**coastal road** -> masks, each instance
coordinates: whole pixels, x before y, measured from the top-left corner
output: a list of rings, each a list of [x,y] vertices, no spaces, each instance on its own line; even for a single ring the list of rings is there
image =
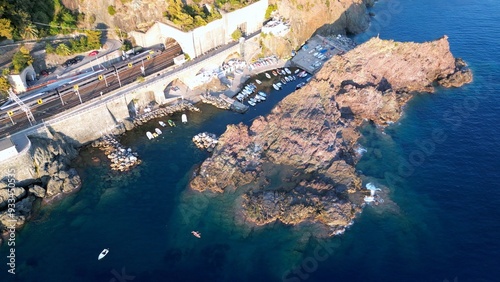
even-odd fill
[[[83,103],[90,100],[120,88],[120,82],[122,86],[136,81],[138,77],[142,75],[141,67],[144,65],[144,71],[147,76],[174,65],[173,58],[183,52],[178,44],[170,47],[160,54],[148,60],[144,57],[141,63],[137,63],[131,67],[127,67],[105,75],[105,79],[99,80],[100,73],[95,73],[95,79],[78,87],[78,91]],[[42,104],[33,104],[30,108],[36,122],[39,123],[44,119],[72,108],[80,104],[80,99],[76,93],[72,90],[74,86],[69,85],[65,89],[60,91],[61,97],[57,95],[51,97],[43,98]],[[23,111],[17,111],[10,117],[4,112],[0,121],[0,139],[11,133],[23,130],[30,127],[31,125],[26,115]]]

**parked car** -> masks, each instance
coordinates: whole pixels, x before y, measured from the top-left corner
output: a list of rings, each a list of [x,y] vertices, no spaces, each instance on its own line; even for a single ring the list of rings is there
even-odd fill
[[[93,51],[88,54],[90,56],[94,56],[98,54],[100,52],[96,50]]]
[[[66,68],[72,65],[77,63],[75,59],[69,59],[63,63],[62,65],[65,69]]]
[[[84,56],[77,56],[75,57],[71,60],[76,60],[76,64],[77,63],[81,62],[84,58]]]

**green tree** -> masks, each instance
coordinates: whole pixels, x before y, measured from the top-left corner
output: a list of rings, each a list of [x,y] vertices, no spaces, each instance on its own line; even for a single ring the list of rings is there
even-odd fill
[[[1,76],[0,79],[0,97],[3,99],[8,97],[8,90],[11,86],[11,85],[7,78],[3,76]]]
[[[13,69],[14,74],[18,74],[25,68],[33,63],[33,58],[30,54],[30,52],[25,46],[21,46],[20,50],[14,54],[12,61]]]
[[[87,45],[89,49],[87,50],[94,49],[100,49],[101,47],[101,42],[100,44],[101,36],[101,31],[97,30],[88,30],[86,31],[87,37]]]
[[[55,51],[57,55],[63,56],[67,56],[72,54],[72,53],[69,46],[63,43],[60,43],[56,48],[56,50]]]
[[[38,38],[39,32],[35,25],[31,24],[29,24],[25,26],[21,33],[21,36],[26,40],[33,40]]]
[[[8,19],[2,19],[4,18],[0,19],[0,37],[4,37],[8,39],[12,39],[12,34],[13,28],[11,25],[11,21]]]
[[[114,16],[116,13],[116,11],[113,5],[109,5],[111,6],[108,6],[108,13],[112,16]]]
[[[232,39],[233,37],[233,40],[237,41],[235,40],[239,40],[239,39],[242,35],[242,33],[240,29],[238,27],[231,35]]]
[[[55,48],[51,45],[53,44],[47,43],[46,42],[45,50],[47,54],[54,54],[55,52]]]
[[[265,19],[269,19],[270,18],[273,11],[277,10],[277,6],[276,4],[272,4],[268,6],[265,13]]]

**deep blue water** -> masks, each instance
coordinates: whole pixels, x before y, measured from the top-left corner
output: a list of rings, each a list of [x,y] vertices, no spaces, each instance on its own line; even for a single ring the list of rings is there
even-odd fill
[[[88,148],[75,163],[79,168],[84,182],[81,191],[53,206],[42,209],[17,237],[17,275],[8,277],[2,261],[0,281],[281,281],[334,281],[499,281],[496,272],[500,254],[500,193],[495,184],[500,182],[497,171],[500,166],[499,97],[500,54],[498,34],[500,19],[500,3],[496,1],[453,1],[409,0],[404,1],[379,1],[373,9],[376,15],[368,32],[355,38],[359,43],[379,33],[380,38],[421,42],[448,35],[453,54],[467,61],[474,73],[474,82],[459,89],[438,89],[437,93],[419,95],[409,103],[401,120],[383,131],[366,126],[361,142],[367,151],[357,167],[369,180],[386,187],[387,201],[383,206],[367,207],[353,226],[343,235],[323,241],[312,240],[313,226],[288,227],[277,224],[252,230],[227,211],[237,204],[235,193],[226,193],[217,199],[189,191],[186,187],[192,168],[208,156],[191,145],[190,137],[202,130],[221,134],[228,123],[249,122],[255,116],[269,111],[273,101],[267,101],[243,115],[202,107],[202,114],[188,114],[189,123],[172,129],[160,140],[150,143],[143,134],[157,125],[150,124],[133,131],[123,137],[122,142],[137,150],[144,163],[132,173],[113,177],[104,163],[94,164],[90,158],[100,153]],[[97,256],[104,247],[110,247],[110,254],[98,263]],[[190,235],[190,230],[201,230],[203,238],[199,240]],[[270,97],[275,102],[281,98],[274,92]],[[118,279],[125,272],[130,280]],[[4,247],[0,250],[4,261],[6,251]]]

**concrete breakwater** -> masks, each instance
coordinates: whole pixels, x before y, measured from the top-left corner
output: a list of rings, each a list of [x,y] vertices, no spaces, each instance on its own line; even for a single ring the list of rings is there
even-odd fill
[[[186,101],[179,102],[180,103],[155,110],[138,116],[133,119],[133,125],[137,126],[141,125],[151,120],[175,113],[176,112],[180,112],[188,110],[194,112],[199,112],[200,110],[191,103]]]
[[[112,170],[125,172],[129,170],[137,165],[138,165],[142,162],[138,157],[137,153],[132,151],[130,148],[125,148],[115,137],[111,136],[105,136],[97,140],[92,143],[92,147],[97,147],[104,151],[104,154],[111,160],[110,166]]]
[[[200,95],[202,103],[210,104],[218,108],[223,109],[227,109],[227,110],[231,108],[231,103],[230,103],[223,99],[219,97],[213,96],[209,94],[205,93]]]
[[[207,93],[200,95],[202,103],[210,104],[218,108],[222,109],[231,110],[239,113],[243,113],[247,111],[248,110],[248,106],[246,106],[228,97],[223,94],[222,93],[219,97],[211,95]]]
[[[201,149],[205,149],[210,152],[212,152],[218,142],[217,136],[216,135],[211,133],[204,132],[194,136],[192,139],[194,143],[197,147]]]

